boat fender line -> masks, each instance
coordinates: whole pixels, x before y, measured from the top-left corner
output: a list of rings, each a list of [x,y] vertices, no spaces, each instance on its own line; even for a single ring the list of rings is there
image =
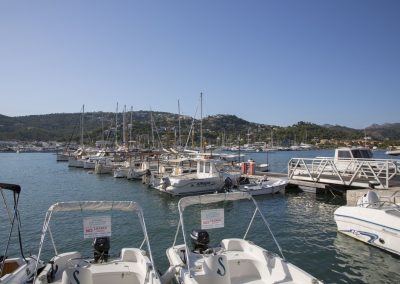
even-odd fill
[[[171,283],[174,278],[176,273],[178,272],[177,267],[179,266],[171,266],[161,275],[160,279],[162,284],[167,284]]]

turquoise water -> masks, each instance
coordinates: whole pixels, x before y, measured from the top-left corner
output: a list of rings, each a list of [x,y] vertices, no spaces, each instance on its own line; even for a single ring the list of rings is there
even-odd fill
[[[51,204],[60,201],[87,200],[134,200],[142,205],[155,261],[158,269],[163,272],[168,266],[165,250],[172,244],[178,222],[177,199],[150,189],[138,182],[116,179],[109,175],[103,176],[88,174],[85,170],[68,168],[66,163],[56,163],[54,154],[44,153],[1,153],[0,158],[0,182],[21,184],[22,190],[19,207],[22,220],[22,235],[25,252],[37,254],[41,229],[46,211]],[[333,215],[334,210],[345,203],[344,199],[330,195],[321,196],[305,193],[287,193],[283,195],[258,197],[257,200],[283,250],[284,256],[290,261],[326,283],[400,283],[400,259],[385,252],[337,233]],[[75,249],[74,245],[90,253],[90,240],[82,241],[82,221],[75,222],[75,214],[54,219],[56,227],[52,227],[59,251]],[[115,223],[113,215],[113,234],[111,238],[112,249],[117,252],[117,247],[141,243],[142,237],[130,229],[138,224],[134,218],[117,215]],[[273,171],[286,171],[286,165],[290,157],[332,156],[333,151],[304,151],[294,152],[258,153],[245,158],[254,158],[259,162],[269,162]],[[233,219],[226,218],[226,222],[231,234],[241,236],[244,232],[248,223],[250,210],[241,202],[239,206],[233,205],[225,211],[240,209]],[[278,252],[266,231],[255,230],[248,237],[263,247]],[[0,205],[0,237],[4,240],[8,235],[9,226],[4,208]],[[219,234],[218,230],[210,232],[212,244]],[[51,250],[44,250],[44,259],[51,256]],[[14,245],[9,250],[15,253],[18,247]],[[384,157],[383,152],[377,152],[376,157]],[[3,254],[4,247],[2,244],[0,253]],[[189,211],[187,215],[198,213]],[[117,237],[121,232],[123,237]]]

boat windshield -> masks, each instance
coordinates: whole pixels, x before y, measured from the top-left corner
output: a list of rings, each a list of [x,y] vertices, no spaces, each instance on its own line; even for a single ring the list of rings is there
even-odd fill
[[[341,159],[348,159],[352,158],[350,151],[346,150],[339,150],[338,153],[338,158]]]
[[[372,158],[372,152],[370,150],[366,149],[353,149],[351,150],[354,158]]]

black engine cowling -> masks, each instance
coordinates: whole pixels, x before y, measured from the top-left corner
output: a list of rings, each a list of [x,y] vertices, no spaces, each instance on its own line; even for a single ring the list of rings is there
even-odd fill
[[[190,233],[191,240],[193,247],[193,252],[202,254],[204,251],[208,249],[208,247],[209,241],[210,241],[208,232],[205,230],[192,230],[191,235]]]
[[[93,240],[94,257],[94,262],[96,263],[99,261],[103,262],[107,262],[108,261],[110,245],[110,238],[108,237],[98,237]]]

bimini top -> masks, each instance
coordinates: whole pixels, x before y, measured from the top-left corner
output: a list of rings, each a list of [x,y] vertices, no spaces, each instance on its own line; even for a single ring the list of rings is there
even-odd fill
[[[244,199],[252,199],[251,194],[246,192],[229,192],[227,193],[213,194],[203,195],[193,196],[189,196],[181,198],[178,204],[179,208],[181,208],[182,211],[187,207],[191,205],[200,204],[206,204],[219,202],[224,201],[232,201]]]
[[[138,203],[131,201],[74,201],[70,202],[59,202],[51,205],[47,212],[56,212],[77,211],[110,211],[112,210],[134,212],[137,211],[142,212],[142,208]]]
[[[21,190],[21,187],[18,185],[14,184],[0,183],[0,189],[4,189],[13,191],[19,194]]]

